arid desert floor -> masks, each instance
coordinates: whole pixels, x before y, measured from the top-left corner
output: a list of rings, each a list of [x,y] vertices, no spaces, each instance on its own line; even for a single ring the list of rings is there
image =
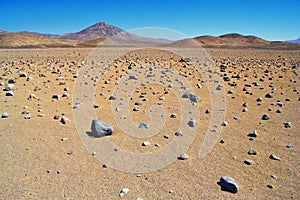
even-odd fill
[[[127,52],[120,47],[114,49],[107,47],[98,52],[88,48],[18,49],[0,49],[0,115],[0,195],[0,199],[176,199],[300,199],[300,81],[299,77],[300,61],[300,50],[268,50],[247,48],[241,49],[211,48],[205,49],[211,62],[211,76],[205,77],[206,65],[202,63],[200,68],[187,59],[187,55],[196,56],[194,48],[181,55],[171,51],[152,48]],[[145,154],[158,151],[163,153],[173,141],[184,140],[188,137],[192,139],[186,148],[180,146],[142,167],[134,158],[124,158],[119,162],[114,162],[115,154],[124,151]],[[114,130],[113,135],[97,138],[93,138],[88,135],[90,124],[83,124],[93,116],[112,126]],[[142,122],[155,128],[162,126],[155,134],[149,137],[143,137],[147,130],[136,131],[137,137],[132,135],[120,127],[129,122],[123,122],[127,117],[137,126]],[[192,103],[180,96],[176,96],[175,86],[181,79],[189,83],[189,88],[184,82],[180,90],[191,91],[201,99],[198,103]],[[218,182],[222,176],[232,177],[238,185],[239,189],[235,194],[222,190]],[[195,113],[199,113],[195,126],[182,129],[183,136],[175,136],[182,122],[186,124],[185,117]],[[101,153],[102,146],[97,145],[105,140],[109,141],[123,151]],[[199,151],[207,137],[212,137],[212,148],[204,157],[199,157]],[[214,126],[216,132],[211,131],[210,123],[220,114],[222,121]],[[127,94],[122,97],[116,92],[116,88],[126,90]],[[182,153],[186,153],[189,157],[185,160],[176,159]],[[128,192],[121,197],[120,193],[123,188],[129,188]],[[164,113],[151,119],[151,113],[162,113],[162,106]],[[212,99],[213,94],[221,92],[220,98]],[[160,82],[150,83],[154,75]],[[248,150],[255,150],[257,155],[250,155]],[[128,110],[122,110],[122,105],[128,105]],[[189,106],[193,109],[187,113],[184,112]],[[191,138],[189,130],[194,131],[195,135]],[[111,58],[114,62],[108,62],[104,58]],[[210,62],[204,59],[200,62]]]

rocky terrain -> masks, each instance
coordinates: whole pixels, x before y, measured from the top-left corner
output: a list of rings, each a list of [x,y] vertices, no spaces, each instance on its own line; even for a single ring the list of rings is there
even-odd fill
[[[90,48],[18,49],[0,49],[0,112],[2,116],[0,126],[0,175],[0,199],[195,199],[299,199],[300,143],[299,137],[300,121],[299,69],[300,63],[299,50],[282,50],[243,48],[205,48],[210,58],[200,59],[200,69],[194,61],[195,48],[185,51],[190,57],[183,56],[170,49],[146,49],[127,52],[120,48],[106,48],[96,51]],[[189,148],[174,148],[161,158],[145,164],[145,168],[138,166],[140,160],[125,159],[117,163],[112,162],[122,152],[148,153],[166,150],[173,141],[183,141],[192,138]],[[113,134],[96,138],[91,135],[91,121],[87,124],[82,123],[91,116],[102,121],[113,128]],[[207,138],[212,136],[215,140],[212,149],[201,157],[199,151]],[[130,117],[139,135],[132,135],[121,126]],[[112,151],[101,147],[102,141],[109,141],[117,147]],[[147,130],[162,126],[154,135],[146,137]],[[220,94],[219,107],[215,107],[214,94]],[[225,114],[223,120],[215,124],[215,115]],[[177,96],[176,85],[182,84],[180,89],[185,95]],[[188,126],[180,131],[181,123]],[[103,155],[114,155],[103,160]],[[125,114],[122,106],[128,106]],[[102,149],[106,150],[106,154],[100,154]],[[161,166],[157,171],[152,167]],[[155,118],[151,118],[152,114],[158,114]],[[117,92],[118,87],[124,96]],[[161,165],[170,161],[167,166]],[[156,77],[158,82],[152,83]],[[189,135],[195,131],[194,137]],[[236,37],[232,34],[231,41]],[[211,65],[210,70],[205,67]],[[217,130],[222,130],[219,135]],[[214,126],[210,127],[212,121]]]

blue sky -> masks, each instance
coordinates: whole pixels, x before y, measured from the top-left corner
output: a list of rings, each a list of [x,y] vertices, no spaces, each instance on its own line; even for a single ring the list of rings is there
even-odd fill
[[[159,27],[171,29],[178,31],[190,37],[205,35],[211,35],[216,36],[228,33],[239,33],[247,35],[255,35],[270,40],[282,40],[295,39],[300,37],[300,0],[240,0],[222,1],[218,0],[206,1],[191,1],[187,0],[183,1],[157,0],[129,0],[125,1],[111,0],[104,1],[98,0],[43,0],[0,0],[0,29],[10,31],[34,31],[44,33],[60,34],[79,31],[98,22],[103,21],[126,30],[145,27]]]

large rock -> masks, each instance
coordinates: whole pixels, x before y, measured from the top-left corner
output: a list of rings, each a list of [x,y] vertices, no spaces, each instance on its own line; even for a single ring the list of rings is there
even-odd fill
[[[190,99],[190,101],[194,103],[198,103],[200,101],[200,97],[196,95],[195,95],[191,92],[187,92],[183,94],[182,97],[182,98],[186,98]]]
[[[228,177],[222,176],[220,179],[219,185],[220,185],[222,190],[227,191],[233,193],[237,193],[238,191],[238,186],[234,179],[230,177]]]
[[[92,119],[92,123],[91,128],[92,132],[94,135],[95,136],[99,137],[103,136],[110,135],[113,133],[113,127],[100,120],[95,120],[97,119],[93,120]]]

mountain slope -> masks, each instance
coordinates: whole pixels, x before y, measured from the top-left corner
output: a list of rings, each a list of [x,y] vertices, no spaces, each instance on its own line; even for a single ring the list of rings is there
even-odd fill
[[[293,40],[289,40],[285,42],[297,43],[300,43],[300,38]]]

